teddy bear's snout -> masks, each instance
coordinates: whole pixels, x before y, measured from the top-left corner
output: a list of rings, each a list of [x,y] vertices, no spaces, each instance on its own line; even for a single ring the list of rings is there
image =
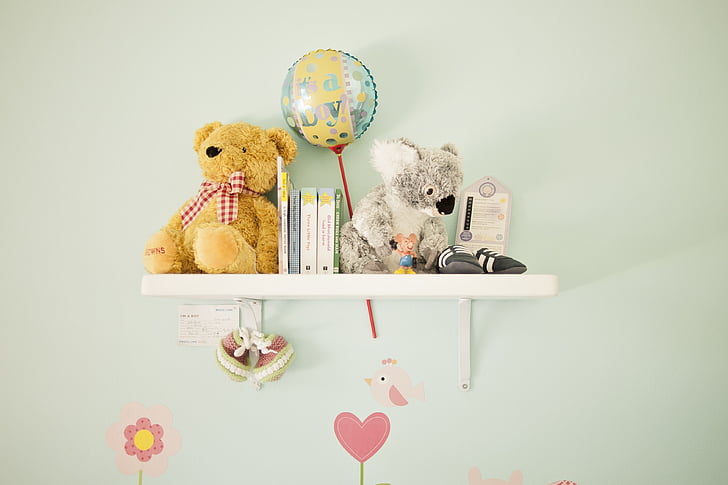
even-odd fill
[[[435,204],[439,212],[444,215],[448,215],[452,213],[454,209],[455,203],[455,197],[452,194],[440,200]]]
[[[210,146],[206,149],[206,153],[207,157],[212,158],[216,157],[223,150],[215,146]]]

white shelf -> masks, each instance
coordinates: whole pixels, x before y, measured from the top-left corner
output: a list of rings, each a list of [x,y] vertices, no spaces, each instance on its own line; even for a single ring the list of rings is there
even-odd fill
[[[496,299],[528,299],[555,296],[558,292],[558,277],[554,275],[537,274],[523,275],[451,275],[429,274],[407,275],[374,275],[352,274],[321,275],[229,274],[165,274],[165,275],[143,275],[141,289],[142,295],[200,299],[220,299],[245,298],[261,300],[270,299]]]
[[[143,275],[141,289],[142,295],[204,300],[214,300],[319,299],[358,299],[362,300],[395,299],[458,300],[457,330],[458,334],[458,387],[464,391],[470,390],[470,332],[471,300],[493,299],[532,299],[558,295],[558,278],[554,275],[535,274],[523,275],[451,275],[429,274],[405,275],[373,275],[351,274],[322,275],[230,274],[214,275],[208,274]]]

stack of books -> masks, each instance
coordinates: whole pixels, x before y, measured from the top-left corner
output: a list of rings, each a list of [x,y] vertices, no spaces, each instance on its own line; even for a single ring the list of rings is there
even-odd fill
[[[296,188],[292,182],[289,175],[283,167],[279,167],[278,190],[279,242],[279,274],[339,274],[340,236],[342,193],[341,189],[309,187]]]

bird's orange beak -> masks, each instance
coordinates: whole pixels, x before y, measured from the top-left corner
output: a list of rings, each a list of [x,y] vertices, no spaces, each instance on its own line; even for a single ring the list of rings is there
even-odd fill
[[[367,383],[367,385],[371,386],[371,382],[372,380],[371,378],[367,378],[363,380]]]

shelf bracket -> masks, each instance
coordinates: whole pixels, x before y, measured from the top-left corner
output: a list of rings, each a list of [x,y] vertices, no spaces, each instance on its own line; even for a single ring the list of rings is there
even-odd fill
[[[470,347],[471,313],[471,299],[467,298],[460,298],[458,301],[458,386],[463,391],[469,391],[471,378]]]
[[[262,329],[262,323],[261,300],[239,297],[233,299],[239,307],[239,322],[240,326],[244,326],[249,328],[253,328],[260,332]],[[253,325],[250,325],[252,319]]]

